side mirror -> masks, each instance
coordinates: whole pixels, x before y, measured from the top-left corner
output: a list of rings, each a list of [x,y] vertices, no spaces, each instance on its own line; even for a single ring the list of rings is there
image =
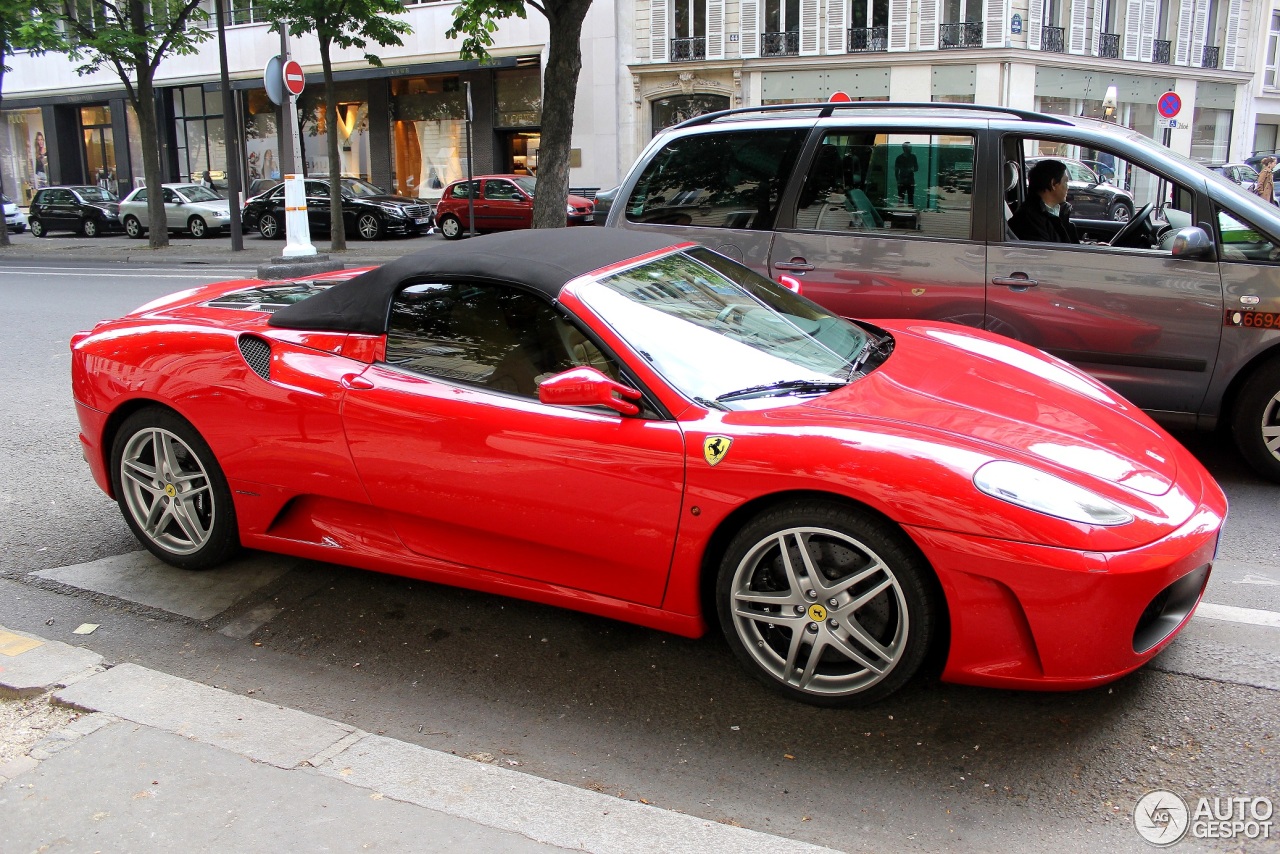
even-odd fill
[[[587,366],[580,366],[555,375],[539,384],[539,399],[542,403],[567,406],[604,406],[623,415],[635,415],[641,410],[633,401],[641,399],[641,392],[611,379],[595,368]]]
[[[1172,257],[1184,260],[1214,260],[1216,256],[1213,243],[1205,231],[1201,227],[1189,226],[1177,231],[1170,247]]]

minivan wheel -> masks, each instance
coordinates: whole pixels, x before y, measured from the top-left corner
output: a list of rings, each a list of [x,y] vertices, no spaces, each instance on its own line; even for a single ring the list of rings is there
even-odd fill
[[[1231,425],[1234,439],[1242,455],[1258,474],[1280,483],[1280,359],[1273,358],[1254,373],[1242,387],[1232,415]]]
[[[1110,218],[1114,221],[1119,222],[1127,222],[1132,218],[1133,212],[1133,208],[1127,203],[1122,201],[1118,201],[1113,204],[1110,214]]]
[[[125,218],[124,223],[126,234],[131,238],[138,239],[144,236],[144,231],[139,220],[135,217],[131,215]]]
[[[447,214],[440,218],[439,226],[439,230],[445,238],[451,240],[461,238],[463,231],[461,221],[455,216],[451,214]]]
[[[99,227],[97,221],[93,219],[87,219],[82,222],[81,231],[84,237],[93,238],[99,235]]]
[[[943,619],[932,570],[899,528],[865,511],[823,500],[795,500],[763,512],[737,532],[722,558],[716,584],[715,602],[722,630],[736,657],[764,684],[796,699],[819,706],[861,705],[877,701],[901,688],[921,666]]]
[[[29,221],[30,228],[33,235],[38,238],[42,238],[47,236],[47,232],[41,220],[32,217]]]

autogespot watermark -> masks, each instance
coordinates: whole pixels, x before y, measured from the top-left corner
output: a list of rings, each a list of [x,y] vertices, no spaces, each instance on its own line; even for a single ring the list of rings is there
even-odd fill
[[[1234,840],[1242,838],[1255,840],[1271,838],[1274,811],[1271,799],[1266,797],[1203,797],[1189,803],[1177,794],[1162,789],[1145,794],[1138,802],[1134,811],[1135,827],[1144,840],[1159,847],[1167,847],[1176,844],[1189,835],[1194,838]]]

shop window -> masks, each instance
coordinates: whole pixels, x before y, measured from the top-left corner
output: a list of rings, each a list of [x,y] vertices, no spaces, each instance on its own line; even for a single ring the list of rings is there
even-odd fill
[[[50,184],[48,147],[44,131],[42,111],[38,109],[5,111],[0,126],[0,168],[3,172],[5,194],[24,205],[29,204],[35,191]]]
[[[498,70],[495,74],[496,109],[495,126],[501,128],[522,128],[539,126],[541,121],[541,71],[536,67]]]
[[[366,97],[366,83],[335,84],[335,93],[337,104],[337,126],[330,129],[323,87],[306,91],[299,99],[299,114],[303,129],[302,140],[302,154],[306,175],[327,175],[330,170],[328,150],[328,134],[337,133],[339,153],[339,170],[342,175],[367,180],[371,177],[368,104]]]
[[[445,185],[466,176],[465,94],[456,75],[439,75],[430,77],[398,78],[390,81],[392,130],[393,192],[413,198],[438,199]]]

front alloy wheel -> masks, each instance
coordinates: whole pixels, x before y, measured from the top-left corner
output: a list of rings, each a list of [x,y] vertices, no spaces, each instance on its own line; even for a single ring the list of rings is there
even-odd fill
[[[1111,212],[1111,218],[1113,221],[1125,223],[1129,221],[1133,215],[1133,211],[1131,206],[1124,202],[1116,202],[1113,206]]]
[[[139,220],[131,215],[125,218],[124,223],[125,229],[127,236],[134,239],[140,239],[143,235],[144,231]]]
[[[207,225],[204,219],[199,216],[192,216],[188,223],[188,230],[193,238],[200,239],[209,236]]]
[[[99,232],[99,226],[96,220],[92,219],[87,219],[83,221],[81,230],[84,237],[92,238],[98,236]]]
[[[357,232],[363,240],[375,240],[380,236],[382,229],[381,223],[377,216],[371,213],[362,213],[357,220]]]
[[[1265,364],[1250,377],[1241,389],[1232,415],[1232,431],[1239,451],[1259,474],[1280,483],[1280,357]]]
[[[259,219],[258,228],[262,237],[266,239],[274,239],[280,236],[280,229],[279,222],[273,214],[267,213],[263,213]]]
[[[157,557],[180,568],[203,569],[216,565],[231,555],[238,546],[235,514],[229,487],[209,447],[190,424],[169,410],[151,406],[129,417],[116,435],[112,451],[112,480],[117,499],[126,520],[136,537]]]
[[[727,550],[718,576],[717,605],[722,628],[736,655],[766,684],[795,698],[815,705],[836,706],[872,703],[899,689],[918,670],[931,643],[937,617],[935,581],[926,563],[897,529],[868,513],[825,501],[794,502],[765,513],[739,531]]]
[[[29,219],[29,224],[33,235],[38,238],[42,238],[47,236],[47,231],[42,221],[35,218]]]

